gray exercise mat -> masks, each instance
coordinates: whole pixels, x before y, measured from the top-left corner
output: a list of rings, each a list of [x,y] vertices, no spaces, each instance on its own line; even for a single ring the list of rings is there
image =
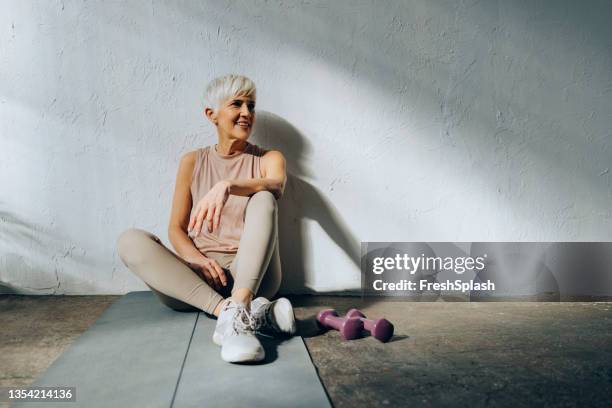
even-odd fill
[[[266,353],[266,358],[263,363],[252,365],[227,364],[220,358],[220,347],[213,343],[212,336],[217,321],[200,312],[174,402],[175,408],[198,407],[293,407],[329,407],[330,403],[313,365],[302,338],[297,336],[284,340],[261,337]]]
[[[67,349],[32,386],[76,386],[76,402],[29,402],[15,403],[14,407],[33,407],[37,408],[58,406],[67,407],[170,407],[173,396],[197,318],[198,313],[182,313],[173,311],[164,305],[149,291],[128,293],[108,307],[100,318]]]
[[[76,402],[15,402],[14,407],[118,407],[245,407],[328,407],[330,404],[301,337],[297,336],[287,340],[261,338],[268,356],[262,365],[232,365],[221,360],[219,347],[211,341],[216,321],[201,313],[183,313],[174,311],[163,305],[151,291],[128,293],[109,306],[102,316],[65,351],[31,387],[76,386]]]

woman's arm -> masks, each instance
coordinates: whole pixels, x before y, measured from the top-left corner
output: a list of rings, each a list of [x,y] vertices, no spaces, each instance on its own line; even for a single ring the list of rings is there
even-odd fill
[[[261,160],[262,170],[262,178],[258,179],[238,180],[225,180],[229,185],[229,190],[230,194],[242,196],[249,196],[260,191],[270,191],[279,200],[284,192],[286,181],[286,164],[285,159],[281,152],[272,150],[263,155]]]
[[[230,194],[245,196],[249,196],[261,191],[270,191],[278,200],[282,195],[286,181],[285,160],[282,154],[277,151],[269,151],[262,158],[261,168],[263,177],[258,179],[238,180],[222,180],[215,184],[209,191],[194,207],[193,212],[187,224],[187,230],[199,235],[204,227],[210,232],[218,228],[223,208]]]
[[[169,239],[179,256],[190,264],[193,269],[200,269],[204,276],[205,281],[212,287],[218,290],[223,286],[227,286],[227,280],[225,273],[216,260],[208,258],[199,251],[186,233],[189,222],[192,205],[192,200],[190,188],[192,179],[192,174],[195,166],[196,154],[196,150],[186,154],[182,157],[179,166],[176,183],[168,232]]]
[[[187,234],[187,228],[192,205],[192,201],[190,188],[192,175],[194,169],[196,156],[196,150],[185,154],[181,159],[177,176],[168,231],[169,240],[178,254],[185,260],[189,262],[195,262],[201,260],[205,257],[194,245],[192,241]]]

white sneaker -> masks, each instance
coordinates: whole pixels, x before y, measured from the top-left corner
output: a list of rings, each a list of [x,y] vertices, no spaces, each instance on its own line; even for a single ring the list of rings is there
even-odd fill
[[[296,324],[293,309],[289,300],[285,298],[280,298],[272,302],[263,297],[258,297],[251,302],[251,314],[255,322],[254,326],[255,330],[265,333],[288,335],[293,335],[296,331]]]
[[[234,363],[251,362],[262,361],[265,357],[265,352],[261,344],[254,333],[254,320],[244,304],[238,303],[230,299],[225,302],[218,318],[213,337],[214,343],[222,347],[221,352],[221,356],[224,361]]]

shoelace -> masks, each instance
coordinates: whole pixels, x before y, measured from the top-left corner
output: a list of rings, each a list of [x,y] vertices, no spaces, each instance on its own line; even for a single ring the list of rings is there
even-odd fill
[[[244,306],[238,304],[232,303],[228,303],[225,308],[228,309],[234,309],[232,321],[232,327],[233,331],[237,334],[246,333],[254,331],[255,321],[251,314]]]
[[[270,311],[271,309],[272,303],[268,303],[261,306],[253,316],[254,324],[254,330],[265,329],[272,329],[274,328],[272,319],[270,315]]]

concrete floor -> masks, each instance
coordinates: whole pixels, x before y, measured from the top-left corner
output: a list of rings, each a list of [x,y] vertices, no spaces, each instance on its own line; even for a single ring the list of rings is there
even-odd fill
[[[491,406],[508,407],[541,406],[561,407],[610,406],[612,399],[612,303],[542,303],[514,302],[492,303],[362,302],[360,298],[306,296],[292,298],[299,321],[299,328],[329,396],[335,407],[374,406]],[[117,297],[113,296],[30,296],[0,295],[0,387],[29,385],[84,331],[88,328]],[[383,344],[370,337],[348,342],[341,340],[337,332],[319,333],[313,317],[320,308],[332,307],[342,313],[355,306],[359,307],[370,316],[385,316],[395,324],[397,334],[391,342]]]

